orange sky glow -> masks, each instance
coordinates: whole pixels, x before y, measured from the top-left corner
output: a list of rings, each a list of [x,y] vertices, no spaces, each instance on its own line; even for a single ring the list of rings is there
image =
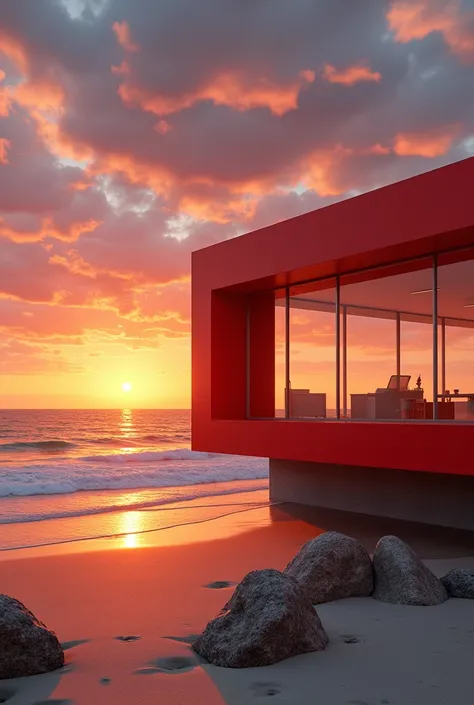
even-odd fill
[[[291,13],[281,3],[266,9],[224,2],[219,10],[211,0],[176,0],[168,13],[156,2],[81,0],[46,0],[40,3],[10,2],[0,6],[0,408],[188,408],[190,404],[190,257],[194,250],[474,154],[474,2],[363,0],[350,12],[343,0],[326,3],[291,2]],[[324,345],[314,354],[321,334],[303,317],[295,327],[295,378],[303,381],[311,365],[319,364],[325,382],[330,378]],[[359,348],[357,368],[368,376],[377,349]]]

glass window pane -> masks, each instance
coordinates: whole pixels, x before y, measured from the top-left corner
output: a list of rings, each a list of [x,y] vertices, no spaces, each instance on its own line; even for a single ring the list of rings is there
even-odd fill
[[[343,314],[346,318],[346,336],[342,335],[342,411],[352,418],[378,420],[426,419],[433,418],[432,363],[432,348],[433,270],[431,258],[359,273],[341,278],[340,300]]]
[[[442,395],[438,402],[438,418],[465,421],[474,421],[474,249],[439,256],[438,277],[439,349],[439,391]]]
[[[289,414],[291,418],[335,418],[336,414],[336,284],[335,279],[322,281],[291,288],[290,296],[290,377]]]
[[[286,301],[285,295],[285,290],[278,290],[275,294],[275,417],[285,417],[285,319],[286,311],[285,307]]]

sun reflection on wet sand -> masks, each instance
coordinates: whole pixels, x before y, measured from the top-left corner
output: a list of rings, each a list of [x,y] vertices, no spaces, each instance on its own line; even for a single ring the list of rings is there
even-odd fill
[[[143,536],[139,533],[145,529],[142,512],[137,511],[131,511],[120,515],[122,522],[122,526],[118,532],[125,535],[122,538],[124,548],[136,548],[143,543]]]

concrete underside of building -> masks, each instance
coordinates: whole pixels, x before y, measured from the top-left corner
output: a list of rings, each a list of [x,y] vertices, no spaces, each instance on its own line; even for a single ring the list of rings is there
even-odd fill
[[[474,476],[409,471],[381,468],[373,468],[310,462],[270,459],[270,499],[274,502],[287,502],[404,520],[474,531]]]

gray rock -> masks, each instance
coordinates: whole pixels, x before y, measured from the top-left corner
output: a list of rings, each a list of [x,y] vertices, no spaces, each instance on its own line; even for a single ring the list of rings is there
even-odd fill
[[[448,594],[448,597],[455,598],[474,599],[474,570],[462,568],[453,568],[446,575],[441,578],[441,582],[445,588]]]
[[[442,604],[447,598],[447,593],[440,581],[423,563],[408,545],[400,539],[394,536],[384,536],[379,541],[375,549],[373,558],[375,581],[373,597],[378,600],[390,603],[408,605],[428,606]]]
[[[273,569],[252,571],[240,583],[221,614],[209,623],[193,645],[194,650],[213,665],[235,668],[262,666],[269,665],[299,654],[323,650],[328,642],[328,638],[313,606],[298,583],[291,577]]]
[[[55,670],[64,665],[64,652],[55,634],[36,618],[20,601],[0,593],[0,679],[21,677],[39,674]]]
[[[293,577],[299,582],[306,591],[313,604],[317,604],[354,596],[368,596],[372,593],[373,585],[373,567],[369,554],[361,544],[355,539],[337,532],[327,532],[307,542],[287,566],[283,572]]]

